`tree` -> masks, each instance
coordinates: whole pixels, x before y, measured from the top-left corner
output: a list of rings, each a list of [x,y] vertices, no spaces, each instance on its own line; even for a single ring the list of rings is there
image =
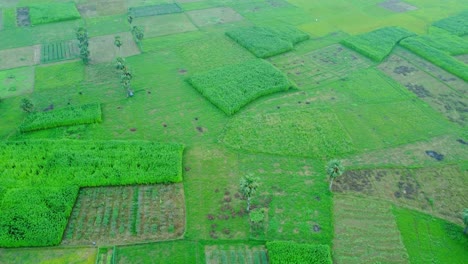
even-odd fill
[[[127,18],[127,21],[130,23],[128,24],[132,24],[133,18],[133,17],[129,15]]]
[[[463,221],[465,226],[464,230],[464,234],[467,234],[468,228],[468,208],[465,208],[462,215],[463,217]]]
[[[89,57],[90,53],[88,49],[89,44],[89,40],[87,31],[85,28],[81,27],[79,27],[76,32],[76,36],[79,42],[80,56],[80,57],[85,65],[87,65],[89,62]]]
[[[120,47],[121,47],[123,43],[122,44],[121,37],[119,36],[115,36],[114,45],[118,48],[119,52],[119,56],[120,54]]]
[[[31,100],[26,98],[24,98],[21,100],[21,104],[20,106],[22,110],[28,113],[30,113],[34,111],[34,106]]]
[[[326,166],[326,172],[330,179],[330,184],[329,188],[331,192],[332,188],[333,180],[344,173],[344,168],[340,160],[334,159],[328,162]]]
[[[247,210],[249,213],[250,209],[250,206],[251,198],[255,193],[259,185],[259,179],[251,175],[247,175],[243,177],[242,177],[240,181],[240,192],[247,200]]]
[[[133,34],[138,41],[141,42],[141,41],[144,37],[144,31],[142,27],[138,26],[133,26],[132,31]]]

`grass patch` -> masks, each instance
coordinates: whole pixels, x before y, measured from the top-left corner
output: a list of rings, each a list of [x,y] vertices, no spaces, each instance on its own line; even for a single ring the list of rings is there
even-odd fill
[[[184,240],[180,241],[175,241],[156,243],[121,247],[117,247],[115,263],[147,263],[156,260],[161,263],[175,264],[180,263],[204,263],[203,257],[198,254],[198,251],[200,246],[198,242]]]
[[[130,15],[135,18],[147,16],[166,15],[166,14],[179,13],[183,12],[179,5],[175,3],[167,3],[169,4],[152,5],[148,6],[130,7],[129,10],[129,15]]]
[[[85,67],[81,61],[75,61],[75,62],[55,64],[53,65],[36,67],[35,76],[35,91],[40,91],[49,89],[62,88],[71,89],[78,86],[84,79]]]
[[[193,22],[193,23],[199,27],[203,27],[212,25],[228,23],[243,20],[243,17],[231,8],[227,7],[221,7],[219,8],[214,8],[198,10],[189,11],[187,14]]]
[[[99,103],[93,103],[84,105],[72,106],[60,109],[44,112],[36,112],[30,113],[20,126],[19,129],[22,132],[28,132],[38,130],[46,129],[63,126],[67,126],[83,124],[89,124],[101,122],[102,118],[101,108]]]
[[[413,37],[411,38],[407,38],[400,42],[401,45],[409,50],[431,62],[436,65],[457,76],[466,81],[468,81],[468,66],[456,59],[451,56],[446,52],[440,50],[428,44],[424,40],[420,38]]]
[[[266,249],[263,245],[257,243],[241,244],[227,243],[225,244],[221,242],[216,245],[205,245],[205,256],[207,264],[224,263],[226,262],[231,263],[248,263],[269,264]]]
[[[223,138],[223,142],[228,146],[232,148],[254,152],[266,153],[290,156],[297,156],[321,158],[325,157],[329,158],[343,155],[352,151],[353,147],[350,139],[345,132],[334,114],[321,110],[313,110],[291,111],[281,111],[274,113],[247,115],[242,116],[233,120],[227,125]]]
[[[0,249],[0,254],[2,257],[2,261],[5,261],[7,263],[74,263],[91,264],[95,264],[96,260],[96,248],[85,247],[87,248],[54,248],[40,249],[42,248],[34,249]]]
[[[36,25],[57,22],[78,19],[81,17],[79,12],[73,2],[68,2],[66,3],[49,3],[38,5],[33,5],[29,6],[29,12],[32,25]]]
[[[244,106],[262,96],[282,91],[288,90],[291,85],[285,76],[278,70],[267,62],[260,60],[252,60],[241,64],[226,66],[203,73],[194,75],[188,80],[192,86],[196,89],[212,103],[228,115],[232,115],[238,111]]]
[[[464,11],[461,13],[457,14],[457,15],[442,19],[433,23],[434,26],[441,28],[451,33],[459,36],[463,36],[468,34],[468,11]]]
[[[8,70],[0,71],[0,98],[4,98],[16,96],[23,94],[32,92],[33,88],[34,80],[34,67],[22,67],[24,68],[19,68]]]
[[[411,263],[449,263],[460,264],[464,263],[468,257],[468,252],[466,249],[468,246],[468,241],[463,233],[463,227],[431,216],[407,209],[394,207],[394,212],[403,240],[405,246],[409,255],[409,259]]]
[[[132,25],[141,26],[144,30],[145,38],[143,48],[146,48],[145,41],[146,43],[146,38],[150,38],[167,35],[175,34],[198,30],[190,21],[185,14],[170,14],[172,15],[158,16],[154,16],[140,17],[133,20]],[[159,25],[156,27],[153,25]]]
[[[344,45],[370,58],[375,61],[381,61],[389,55],[393,49],[396,44],[401,40],[410,36],[414,36],[415,34],[403,28],[397,27],[386,27],[369,32],[355,36],[350,37],[340,42]]]
[[[30,46],[18,48],[0,50],[0,70],[7,69],[11,69],[20,67],[29,66],[35,65],[40,63],[39,57],[40,49],[40,45],[36,45],[34,46]]]
[[[310,36],[297,29],[292,27],[280,27],[276,28],[256,27],[246,27],[244,28],[238,28],[226,32],[226,35],[254,54],[256,57],[263,58],[269,57],[289,51],[293,49],[293,45],[302,41],[309,39]]]
[[[288,263],[300,263],[323,264],[332,264],[330,248],[328,245],[301,244],[290,241],[271,241],[266,243],[266,246],[268,250],[269,259],[271,264]]]

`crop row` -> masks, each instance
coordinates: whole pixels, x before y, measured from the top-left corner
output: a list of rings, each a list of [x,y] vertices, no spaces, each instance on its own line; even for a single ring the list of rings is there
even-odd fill
[[[424,39],[417,37],[413,37],[402,40],[400,44],[404,47],[427,60],[449,72],[457,76],[466,81],[468,81],[468,67],[462,62],[454,58],[447,53],[434,47],[429,45]]]
[[[309,39],[309,35],[301,31],[291,27],[272,28],[258,27],[246,27],[242,28],[237,28],[226,32],[226,35],[251,52],[258,58],[265,58],[280,54],[289,51],[293,49],[293,45],[299,42]]]
[[[34,112],[29,114],[18,129],[22,132],[26,132],[64,126],[96,123],[102,121],[102,117],[101,108],[99,103],[88,104],[68,107],[60,109],[44,112]]]
[[[330,249],[328,245],[301,244],[290,241],[272,241],[266,243],[267,248],[270,261],[271,264],[288,263],[305,263],[328,264],[332,264]]]
[[[463,36],[467,34],[468,34],[468,10],[465,11],[457,15],[453,16],[434,22],[433,25],[437,27],[441,28],[451,33],[459,36]]]
[[[389,55],[393,49],[396,44],[401,40],[407,37],[415,35],[415,34],[403,28],[397,27],[385,27],[363,34],[349,37],[341,42],[344,45],[370,58],[375,61],[381,61]]]
[[[219,68],[203,73],[194,75],[187,81],[212,103],[228,115],[232,115],[247,104],[262,96],[282,91],[288,90],[291,85],[287,78],[283,73],[267,62],[256,59],[240,64],[227,66]]]
[[[444,30],[437,30],[434,28],[430,34],[426,35],[418,36],[417,38],[429,45],[440,50],[447,52],[451,55],[460,55],[468,53],[468,40],[466,40],[461,37],[452,34]]]
[[[0,196],[1,200],[0,209],[2,213],[0,219],[0,247],[35,246],[42,246],[59,244],[77,194],[78,187],[93,186],[182,182],[182,158],[183,146],[178,144],[165,144],[152,142],[136,141],[125,142],[119,141],[80,141],[60,140],[56,141],[44,140],[35,141],[20,141],[0,142],[0,176]],[[62,186],[76,186],[66,188]]]

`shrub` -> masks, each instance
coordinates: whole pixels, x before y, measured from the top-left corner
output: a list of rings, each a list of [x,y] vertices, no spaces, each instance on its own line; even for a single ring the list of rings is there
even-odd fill
[[[88,104],[76,106],[72,106],[60,109],[43,112],[33,112],[28,115],[19,128],[20,132],[25,132],[46,129],[57,127],[84,124],[89,124],[103,121],[102,118],[101,108],[99,103],[91,103],[93,104]]]
[[[424,39],[417,37],[411,37],[413,38],[408,38],[399,43],[404,47],[427,60],[449,72],[461,78],[466,81],[468,81],[468,67],[462,62],[452,57],[447,53],[438,49],[427,44]]]
[[[344,45],[370,58],[375,61],[381,61],[390,54],[396,44],[401,40],[407,37],[415,35],[415,34],[403,28],[397,27],[387,27],[379,29],[363,34],[350,37],[340,42]]]
[[[244,28],[239,28],[226,32],[226,35],[254,54],[256,57],[263,58],[269,57],[283,53],[292,50],[294,44],[308,39],[309,35],[301,31],[291,27],[270,28],[260,27],[246,27]]]
[[[36,5],[29,6],[29,12],[32,25],[36,25],[55,22],[70,20],[78,19],[81,17],[79,12],[73,2],[69,2],[67,3],[51,3]]]
[[[271,264],[286,263],[297,263],[320,264],[332,264],[330,249],[328,245],[299,244],[291,241],[273,241],[265,243],[268,250],[268,254]]]
[[[439,28],[441,28],[451,33],[459,36],[463,36],[468,34],[468,10],[465,11],[457,15],[453,16],[434,22],[433,25]]]
[[[288,90],[291,85],[285,75],[269,63],[262,60],[256,59],[240,64],[227,66],[219,68],[203,73],[195,75],[188,79],[189,83],[212,103],[228,115],[232,115],[245,105],[262,96],[282,91]]]

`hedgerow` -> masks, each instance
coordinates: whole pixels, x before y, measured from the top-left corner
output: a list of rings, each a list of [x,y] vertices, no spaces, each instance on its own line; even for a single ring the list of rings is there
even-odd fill
[[[321,264],[333,264],[332,260],[329,245],[323,245],[301,244],[290,241],[272,241],[266,243],[269,259],[271,264],[278,264],[285,263],[283,264],[296,263]]]
[[[375,61],[381,61],[390,54],[396,44],[401,40],[405,38],[410,36],[414,36],[415,34],[403,28],[397,27],[385,27],[370,32],[350,37],[340,42],[344,45],[370,58]]]
[[[76,196],[75,191],[70,191],[67,186],[75,186],[80,187],[178,182],[182,181],[182,160],[183,146],[175,143],[161,143],[141,141],[111,141],[33,140],[31,141],[12,141],[0,142],[0,187],[0,199],[3,195],[0,207],[1,214],[0,221],[0,247],[37,246],[56,245],[60,240]]]
[[[92,103],[78,106],[72,106],[60,109],[43,112],[34,112],[29,114],[20,126],[19,129],[21,132],[25,132],[46,129],[63,126],[97,123],[102,121],[102,117],[101,108],[99,103]]]
[[[251,52],[257,57],[262,58],[270,57],[276,55],[292,50],[294,44],[309,39],[309,35],[295,28],[289,27],[272,28],[258,27],[246,27],[244,28],[237,28],[227,32],[226,35]]]
[[[451,33],[459,36],[463,36],[468,34],[468,10],[465,11],[457,15],[453,16],[434,22],[433,25],[439,28],[441,28]]]
[[[426,43],[423,39],[416,37],[411,37],[404,40],[400,42],[401,45],[409,50],[431,62],[436,65],[453,74],[461,78],[466,81],[468,81],[468,67],[462,62],[454,58],[447,53],[431,46]]]
[[[81,16],[74,3],[72,2],[67,2],[65,3],[51,3],[36,5],[29,6],[29,12],[32,25],[36,25],[56,22],[70,20],[79,19]]]
[[[226,66],[203,73],[194,75],[187,81],[212,103],[228,115],[232,115],[245,105],[262,96],[282,91],[288,90],[291,85],[286,76],[272,65],[265,61],[258,59],[239,64]]]

